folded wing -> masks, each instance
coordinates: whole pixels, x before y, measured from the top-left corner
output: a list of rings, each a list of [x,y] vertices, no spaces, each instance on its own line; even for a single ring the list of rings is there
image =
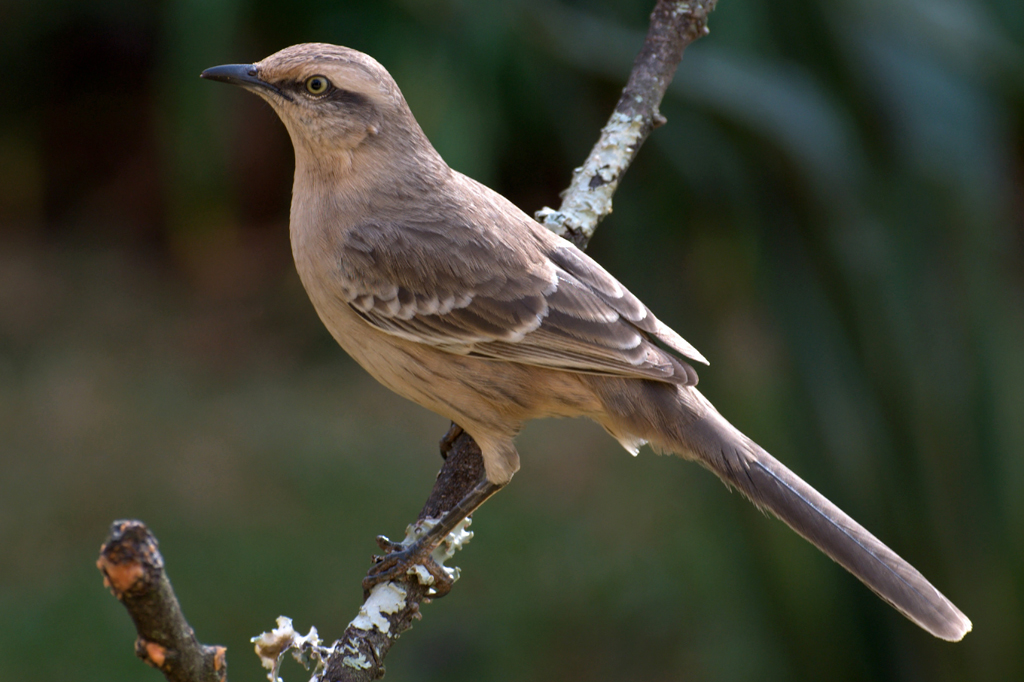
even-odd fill
[[[529,226],[524,241],[510,244],[499,231],[435,221],[366,224],[349,231],[338,253],[339,296],[372,326],[388,333],[450,352],[580,372],[653,379],[675,384],[694,385],[698,377],[691,366],[653,343],[654,338],[684,356],[706,363],[698,351],[660,321],[639,300],[594,261],[566,241],[540,238]]]

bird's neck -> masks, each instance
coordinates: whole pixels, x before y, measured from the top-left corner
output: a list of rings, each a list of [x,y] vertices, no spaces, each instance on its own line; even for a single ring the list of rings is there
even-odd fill
[[[313,196],[348,214],[351,219],[369,219],[403,203],[433,196],[448,183],[452,172],[417,126],[416,135],[399,136],[368,133],[355,144],[327,148],[309,149],[299,143],[295,145],[296,163],[293,197]]]

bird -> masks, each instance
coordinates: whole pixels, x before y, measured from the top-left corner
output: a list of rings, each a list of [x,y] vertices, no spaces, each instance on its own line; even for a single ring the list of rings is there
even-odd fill
[[[818,547],[906,617],[936,637],[957,642],[973,627],[969,619],[907,562],[730,423],[698,390],[694,364],[708,361],[596,261],[534,220],[502,195],[448,166],[426,137],[394,79],[376,59],[354,49],[318,42],[290,46],[257,62],[211,67],[201,77],[240,86],[267,101],[283,123],[294,146],[295,163],[289,231],[296,270],[317,313],[338,344],[382,385],[459,425],[479,446],[485,468],[482,480],[425,536],[404,552],[397,546],[374,580],[389,578],[413,561],[424,559],[449,530],[509,482],[521,465],[514,438],[528,420],[550,417],[587,417],[599,424],[633,455],[644,445],[697,462]]]

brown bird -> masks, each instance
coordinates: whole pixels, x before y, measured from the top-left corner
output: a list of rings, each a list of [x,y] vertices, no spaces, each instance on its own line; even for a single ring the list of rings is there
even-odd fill
[[[298,273],[319,316],[340,345],[377,380],[395,392],[459,424],[480,446],[487,476],[418,544],[387,559],[376,580],[390,578],[425,556],[458,523],[510,480],[520,466],[514,438],[528,420],[545,417],[587,416],[600,424],[633,454],[645,443],[702,464],[761,508],[770,511],[852,573],[903,614],[937,637],[957,642],[971,629],[971,622],[908,563],[724,419],[696,388],[697,376],[689,361],[708,362],[697,350],[666,325],[601,266],[569,242],[550,232],[499,194],[448,167],[425,136],[392,77],[376,60],[353,49],[325,44],[291,46],[254,64],[217,66],[203,72],[202,77],[239,85],[267,100],[285,124],[295,149],[295,171],[290,220],[291,245]]]

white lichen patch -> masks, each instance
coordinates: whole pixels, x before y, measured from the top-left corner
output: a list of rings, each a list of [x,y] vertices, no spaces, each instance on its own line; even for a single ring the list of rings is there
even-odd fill
[[[409,575],[413,575],[417,578],[417,582],[421,585],[428,586],[435,584],[435,579],[423,565],[417,564],[408,571]]]
[[[616,111],[602,130],[601,135],[583,166],[574,170],[573,177],[561,209],[557,211],[547,207],[536,213],[536,219],[564,238],[569,230],[577,231],[589,239],[600,220],[612,212],[612,198],[620,179],[642,139],[645,119],[640,115],[631,116]]]
[[[456,552],[460,551],[473,537],[473,532],[468,529],[472,522],[471,517],[466,517],[450,532],[432,553],[433,560],[444,569],[453,579],[457,579],[459,569],[455,567],[445,567],[444,562],[452,558]]]
[[[375,629],[385,634],[390,631],[390,622],[384,614],[395,614],[406,606],[407,591],[399,585],[393,582],[385,582],[374,586],[369,596],[363,604],[357,616],[349,625],[361,630],[369,631]]]
[[[297,636],[290,618],[280,615],[277,619],[277,627],[269,632],[264,632],[250,640],[255,644],[255,651],[264,668],[273,671],[268,676],[271,682],[277,682],[277,670],[282,653],[289,649]]]
[[[673,17],[677,17],[683,14],[690,14],[693,10],[689,2],[677,2],[673,8],[672,13]]]
[[[285,616],[278,616],[276,628],[251,639],[255,646],[255,650],[264,668],[269,670],[268,679],[272,682],[281,682],[278,673],[284,653],[293,649],[293,656],[308,669],[311,662],[316,662],[318,670],[329,655],[330,651],[324,652],[316,628],[312,627],[307,635],[301,636],[294,630],[292,620]]]
[[[343,650],[344,654],[342,661],[344,666],[359,670],[371,668],[372,664],[366,657],[365,654],[351,644],[347,644]]]

